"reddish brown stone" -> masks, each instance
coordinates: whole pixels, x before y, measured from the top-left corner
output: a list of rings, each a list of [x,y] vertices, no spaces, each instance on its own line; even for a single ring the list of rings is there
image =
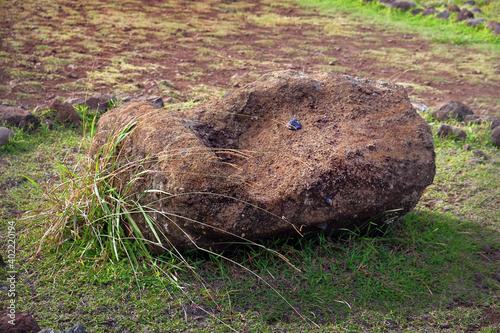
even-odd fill
[[[296,235],[300,232],[324,229],[363,228],[371,221],[379,224],[408,212],[415,206],[426,187],[432,183],[435,172],[433,138],[429,125],[415,112],[404,89],[398,85],[330,73],[320,73],[309,76],[293,71],[281,71],[265,75],[255,82],[226,94],[222,99],[215,99],[182,112],[157,109],[148,103],[133,103],[107,112],[100,119],[92,155],[107,141],[110,133],[133,120],[137,121],[134,131],[120,144],[119,156],[136,160],[148,158],[141,168],[152,169],[129,187],[127,194],[145,204],[150,203],[157,212],[151,216],[171,243],[179,248],[192,248],[196,245],[217,247],[217,243],[243,238],[254,240],[266,237]],[[133,175],[128,170],[116,175],[117,191],[124,191]],[[154,240],[154,236],[141,214],[135,217],[145,237]],[[294,117],[301,123],[301,129],[292,130],[285,125]],[[155,189],[163,192],[144,192]],[[165,248],[172,246],[164,241]]]
[[[36,333],[41,330],[33,316],[26,312],[12,312],[8,310],[0,312],[0,332],[5,333]]]

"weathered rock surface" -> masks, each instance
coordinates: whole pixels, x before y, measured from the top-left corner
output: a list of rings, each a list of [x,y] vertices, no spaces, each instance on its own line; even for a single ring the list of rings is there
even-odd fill
[[[436,18],[442,19],[445,20],[449,19],[450,15],[450,13],[446,10],[443,11],[437,15],[436,14]]]
[[[71,105],[83,105],[87,107],[92,110],[96,110],[100,112],[104,112],[108,110],[108,103],[116,100],[116,97],[114,95],[110,94],[108,95],[98,95],[90,97],[70,99],[65,102]]]
[[[467,135],[464,131],[459,128],[447,124],[443,124],[438,126],[437,131],[437,135],[441,137],[448,137],[455,136],[460,139],[464,139],[468,136]]]
[[[500,126],[500,118],[496,117],[491,117],[490,120],[491,118],[491,123],[489,127],[490,131],[491,130],[495,128]]]
[[[426,16],[433,15],[437,13],[436,9],[433,7],[429,7],[427,8],[426,8],[422,14],[422,16]]]
[[[74,108],[72,104],[68,103],[63,103],[56,99],[52,100],[47,107],[47,108],[54,111],[54,112],[50,119],[65,123],[80,124],[81,118]]]
[[[0,105],[0,123],[6,123],[12,126],[21,127],[36,127],[40,125],[40,120],[31,113],[25,110],[15,107],[8,106],[4,106]]]
[[[458,13],[456,21],[457,22],[469,19],[473,19],[474,18],[474,14],[470,11],[466,9],[460,9],[462,10]]]
[[[490,135],[490,140],[491,138],[492,143],[498,147],[500,147],[500,126],[498,126],[493,129]]]
[[[471,109],[466,105],[460,102],[456,101],[448,101],[432,111],[431,110],[431,115],[437,119],[441,121],[448,120],[451,116],[451,118],[459,120],[463,120],[467,115],[472,115],[473,113]]]
[[[393,9],[397,8],[403,11],[407,11],[417,6],[416,5],[414,2],[408,1],[401,1],[397,0],[397,1],[392,2],[391,7]]]
[[[415,206],[426,187],[432,183],[435,172],[433,137],[429,126],[414,110],[404,89],[397,85],[330,73],[307,76],[295,71],[282,71],[265,75],[255,82],[227,94],[223,97],[181,112],[158,109],[146,102],[128,104],[108,112],[101,117],[91,155],[107,141],[110,133],[135,119],[137,123],[134,130],[120,145],[120,156],[135,160],[149,157],[143,167],[148,171],[127,190],[144,204],[150,204],[158,211],[152,217],[171,243],[179,248],[193,248],[195,244],[216,247],[218,243],[243,237],[252,240],[273,236],[290,235],[312,230],[363,227],[370,221],[383,223],[392,218],[405,214]],[[126,171],[116,177],[116,187],[122,192],[131,178],[130,172]],[[154,241],[155,236],[138,213],[136,218],[145,237]],[[293,117],[301,123],[301,129],[291,130],[286,126]]]
[[[0,127],[0,147],[6,144],[7,144],[10,139],[10,138],[14,137],[14,133],[8,128],[4,127]]]
[[[40,327],[34,317],[27,312],[15,312],[15,316],[9,311],[2,311],[0,314],[0,332],[5,333],[35,333],[40,331]],[[14,320],[15,326],[8,322]]]
[[[476,27],[484,23],[486,20],[482,18],[478,18],[476,19],[468,19],[467,21],[467,25],[474,27]]]

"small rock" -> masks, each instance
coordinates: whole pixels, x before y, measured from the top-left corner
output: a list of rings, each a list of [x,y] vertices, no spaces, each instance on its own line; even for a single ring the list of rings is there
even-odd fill
[[[91,97],[85,98],[76,98],[67,100],[66,103],[73,105],[83,105],[89,107],[89,109],[95,110],[100,112],[104,112],[108,110],[108,104],[112,101],[116,101],[116,97],[111,94],[107,94],[103,95],[96,95]]]
[[[445,20],[449,19],[450,13],[446,10],[442,11],[444,12],[439,13],[436,17],[437,18]]]
[[[482,123],[483,121],[484,120],[480,117],[476,115],[468,115],[464,118],[464,122],[467,124],[475,124],[477,125]]]
[[[460,12],[460,8],[455,4],[452,5],[448,7],[449,12],[455,13],[459,13]]]
[[[4,123],[8,124],[12,126],[24,128],[31,127],[36,127],[40,125],[40,120],[31,113],[22,109],[15,107],[9,106],[5,106],[1,105],[0,108],[0,123]]]
[[[440,327],[442,329],[447,329],[451,328],[451,324],[449,322],[445,322],[441,324]]]
[[[476,7],[472,8],[471,11],[472,13],[481,14],[482,12],[480,8]]]
[[[162,98],[158,96],[154,96],[146,99],[146,100],[154,105],[158,108],[164,108],[164,103]]]
[[[464,150],[467,151],[471,151],[472,149],[471,145],[469,144],[465,144],[463,147]]]
[[[394,329],[398,327],[399,325],[399,323],[395,321],[389,320],[387,320],[383,322],[385,325],[392,329]]]
[[[494,273],[494,278],[498,281],[500,282],[500,273],[496,273],[495,275]]]
[[[436,9],[432,7],[429,7],[427,8],[423,11],[422,16],[426,16],[433,15],[437,13]]]
[[[392,2],[391,7],[393,9],[397,8],[403,11],[407,11],[415,7],[417,5],[413,2],[409,1],[401,1],[397,0],[397,1]]]
[[[302,126],[298,119],[294,118],[290,118],[292,119],[287,123],[286,127],[291,130],[299,130],[303,127]]]
[[[63,103],[56,99],[52,100],[47,108],[54,111],[53,117],[49,117],[49,119],[65,123],[80,124],[81,118],[72,105],[68,103]]]
[[[9,312],[5,311],[0,311],[0,332],[5,333],[38,332],[41,330],[38,324],[32,315],[27,312],[15,312],[15,325],[10,324],[9,321],[13,319],[8,316]]]
[[[67,75],[69,78],[78,79],[78,75],[76,73],[72,72],[68,73]]]
[[[424,12],[424,10],[420,8],[415,8],[411,10],[411,14],[415,16],[419,14]]]
[[[467,0],[469,1],[464,1],[464,3],[462,4],[467,5],[473,5],[471,6],[475,5],[475,1],[473,0]]]
[[[379,0],[378,3],[382,4],[388,7],[392,6],[390,5],[395,1],[393,0]]]
[[[492,143],[498,147],[500,147],[500,126],[496,126],[492,131],[490,137],[490,141],[491,139]]]
[[[14,137],[14,133],[8,128],[4,127],[0,127],[0,146],[2,146],[8,143],[10,139]],[[0,258],[1,260],[1,256]]]
[[[468,136],[467,135],[464,131],[459,128],[450,125],[444,124],[438,126],[437,131],[437,135],[440,137],[449,137],[454,135],[458,138],[460,139],[464,139]]]
[[[476,27],[477,26],[483,24],[486,20],[482,18],[478,18],[476,19],[469,19],[466,21],[468,26]]]
[[[424,314],[421,318],[422,321],[431,322],[435,321],[434,320],[433,316],[429,314]]]
[[[492,130],[495,128],[500,126],[500,118],[495,117],[491,119],[490,119],[491,121],[491,125],[490,123],[489,129]]]
[[[480,158],[484,158],[482,159],[486,160],[488,159],[488,157],[484,152],[480,150],[475,149],[471,151],[473,152],[473,153],[476,157]]]
[[[477,158],[471,158],[469,159],[465,162],[470,163],[479,164],[483,162],[481,159]]]
[[[448,101],[440,106],[436,109],[431,112],[432,116],[441,121],[447,121],[450,117],[457,120],[462,120],[468,115],[472,115],[473,113],[471,109],[463,103],[456,101]]]
[[[486,26],[487,29],[494,30],[498,27],[500,26],[500,22],[494,21],[489,21]]]
[[[482,248],[484,252],[488,254],[491,253],[492,249],[488,244],[482,244]]]
[[[0,255],[0,267],[6,267],[7,265],[3,260],[3,258],[1,254]]]
[[[457,19],[454,21],[457,22],[463,21],[465,20],[474,18],[474,14],[470,11],[466,9],[462,9],[460,12],[459,14],[458,12]]]

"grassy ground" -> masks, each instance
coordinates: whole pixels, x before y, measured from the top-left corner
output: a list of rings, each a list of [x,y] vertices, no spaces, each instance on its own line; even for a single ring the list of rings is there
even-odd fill
[[[153,260],[142,260],[134,267],[126,257],[119,261],[104,257],[97,247],[82,254],[88,243],[83,240],[47,245],[37,257],[33,256],[51,218],[38,222],[25,211],[46,211],[52,199],[48,192],[64,198],[62,184],[64,179],[56,162],[70,170],[82,171],[91,139],[89,130],[58,125],[52,131],[45,127],[30,131],[17,130],[13,141],[0,149],[0,214],[2,231],[13,225],[16,232],[16,311],[31,311],[42,328],[66,330],[80,320],[90,332],[208,332],[220,331],[267,332],[307,331],[322,332],[451,331],[497,332],[500,327],[500,283],[498,279],[500,255],[499,223],[500,219],[500,152],[489,141],[489,132],[487,123],[480,125],[461,125],[468,135],[466,142],[435,137],[437,173],[434,183],[425,193],[415,211],[384,229],[367,236],[348,231],[339,238],[319,233],[302,238],[262,241],[266,247],[284,255],[290,264],[264,248],[243,245],[223,256],[192,251],[179,256],[167,254]],[[486,33],[459,26],[460,32],[435,30],[445,22],[415,21],[408,15],[348,2],[301,0],[311,26],[321,27],[321,34],[369,39],[377,32],[385,36],[388,30],[396,29],[398,34],[415,33],[426,43],[430,41],[431,52],[419,55],[393,45],[363,53],[361,58],[377,60],[375,75],[393,76],[393,72],[379,72],[379,67],[400,72],[412,66],[415,72],[424,72],[431,81],[446,71],[448,80],[465,80],[472,85],[476,77],[457,68],[460,58],[473,57],[489,82],[497,82],[499,73],[487,66],[500,56],[499,42]],[[343,63],[338,56],[315,53],[321,45],[298,52],[281,44],[279,34],[266,39],[262,38],[251,48],[232,45],[245,59],[245,67],[259,66],[257,47],[280,48],[280,57],[326,57],[323,62]],[[130,54],[128,59],[116,60],[100,70],[86,83],[99,82],[99,86],[127,84],[121,72],[137,73],[160,68],[134,61],[138,54]],[[183,108],[210,92],[218,95],[226,88],[201,80],[208,67],[186,62],[184,81],[194,80],[192,95],[181,93],[167,83],[158,82],[161,90],[169,89],[172,96],[190,101]],[[285,24],[292,30],[301,20],[274,13],[272,8],[287,9],[291,2],[263,3],[262,11],[246,18],[258,26],[275,28]],[[224,59],[223,46],[214,50],[211,39],[207,47],[195,49],[216,72],[227,66],[241,66],[242,59]],[[15,69],[8,72],[22,82],[37,81],[39,76],[18,71],[11,54],[2,58],[3,63]],[[449,67],[438,72],[427,62],[443,51],[450,52]],[[228,18],[231,13],[239,15],[247,3],[237,3],[220,3]],[[462,148],[465,143],[486,153],[488,159],[480,163],[472,162],[473,153]],[[238,30],[238,24],[222,27],[206,26],[211,34],[226,35]],[[106,18],[94,11],[90,17],[101,25],[101,34],[106,35]],[[259,68],[234,80],[243,83],[258,76]],[[324,17],[315,19],[315,10],[336,17],[328,25]],[[413,90],[433,88],[407,79]],[[46,53],[42,64],[62,65]],[[495,110],[498,100],[484,100],[487,110]],[[422,114],[435,131],[439,123],[427,114]],[[365,34],[356,28],[368,24],[374,31]],[[99,49],[92,38],[81,47]],[[147,48],[147,40],[137,40],[137,48]],[[3,248],[7,248],[7,233],[2,232]],[[143,17],[138,15],[135,25],[140,28]],[[0,275],[5,279],[8,270],[2,268]],[[0,300],[3,309],[7,306],[6,297]],[[188,35],[196,30],[186,24]],[[46,75],[59,75],[55,68]],[[348,18],[342,11],[352,12]],[[38,89],[34,82],[29,89]],[[210,5],[200,1],[197,6]],[[396,56],[388,61],[387,54]]]

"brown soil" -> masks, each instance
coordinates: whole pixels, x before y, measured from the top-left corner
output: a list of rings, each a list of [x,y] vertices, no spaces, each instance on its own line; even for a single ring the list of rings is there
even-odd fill
[[[159,95],[181,101],[203,98],[211,94],[223,92],[248,82],[267,72],[280,69],[295,69],[305,72],[333,69],[351,75],[364,75],[372,78],[400,82],[406,82],[432,88],[417,93],[409,89],[410,96],[433,107],[450,98],[469,103],[476,113],[498,114],[500,110],[492,98],[498,98],[499,82],[492,80],[474,83],[466,79],[472,75],[487,77],[476,70],[454,76],[434,68],[435,80],[430,79],[418,71],[406,71],[390,66],[390,60],[372,59],[362,55],[367,50],[403,49],[422,53],[429,52],[430,44],[416,35],[405,35],[358,22],[341,24],[347,27],[337,35],[325,33],[323,23],[314,24],[314,18],[326,19],[320,13],[302,8],[288,2],[269,4],[265,1],[257,0],[242,3],[227,1],[213,3],[207,0],[192,2],[177,2],[168,7],[161,1],[149,1],[146,6],[141,2],[129,2],[119,6],[108,0],[93,2],[51,2],[29,5],[30,1],[5,4],[0,6],[5,17],[1,19],[0,62],[3,68],[0,73],[0,98],[3,103],[14,104],[30,110],[55,96],[70,97],[113,92],[118,95]],[[126,76],[113,82],[102,82],[89,76],[93,73],[103,73],[113,67]],[[261,18],[270,13],[295,23],[262,24],[249,18]],[[119,66],[119,58],[128,65],[147,67],[139,70]],[[443,65],[452,61],[443,57],[432,60]],[[123,91],[123,84],[127,84],[132,91]],[[335,18],[344,19],[346,14],[339,14]],[[166,28],[159,24],[173,22]]]

